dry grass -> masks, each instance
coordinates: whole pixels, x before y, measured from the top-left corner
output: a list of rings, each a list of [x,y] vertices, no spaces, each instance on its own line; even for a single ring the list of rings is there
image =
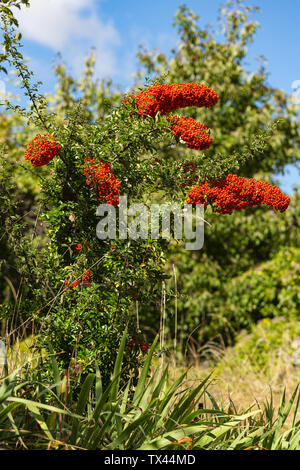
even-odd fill
[[[286,390],[288,396],[290,396],[300,381],[299,368],[295,369],[290,360],[285,362],[284,358],[272,367],[268,373],[255,370],[249,363],[237,364],[227,363],[226,357],[223,362],[223,366],[222,370],[216,372],[214,367],[204,366],[193,367],[189,373],[189,377],[194,379],[203,377],[212,372],[214,377],[208,390],[213,395],[217,402],[222,403],[225,408],[234,405],[237,411],[241,412],[248,408],[251,404],[257,403],[262,406],[265,401],[270,399],[270,391],[272,390],[274,404],[276,408],[280,404],[283,391]]]
[[[201,361],[201,354],[194,354],[190,364],[191,368],[188,373],[187,379],[195,384],[201,379],[211,374],[211,381],[207,389],[216,401],[220,405],[226,410],[232,410],[239,413],[244,411],[251,406],[263,408],[263,404],[270,400],[272,395],[274,408],[278,409],[282,399],[282,395],[285,389],[288,399],[300,382],[300,366],[293,363],[292,356],[291,339],[288,333],[282,337],[282,343],[280,347],[274,349],[268,358],[268,362],[264,368],[259,368],[250,357],[240,360],[236,347],[228,348],[223,348],[212,343],[207,345],[203,350],[205,359]],[[186,369],[187,363],[184,358],[173,355],[171,359],[171,365],[170,369],[171,379],[175,379]],[[204,407],[213,405],[207,396],[204,400]],[[207,352],[215,360],[207,359]],[[286,427],[292,423],[287,420]]]

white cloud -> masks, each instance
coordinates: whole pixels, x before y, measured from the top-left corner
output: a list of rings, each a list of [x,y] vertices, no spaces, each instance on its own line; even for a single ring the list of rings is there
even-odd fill
[[[20,25],[20,29],[24,37],[35,41],[42,45],[46,46],[57,52],[61,52],[68,63],[74,66],[77,73],[80,70],[88,50],[91,46],[95,46],[98,54],[98,67],[97,71],[102,77],[116,74],[116,53],[115,48],[121,44],[119,35],[112,22],[108,21],[102,21],[98,14],[96,6],[96,0],[31,0],[29,9],[25,8],[16,13]]]

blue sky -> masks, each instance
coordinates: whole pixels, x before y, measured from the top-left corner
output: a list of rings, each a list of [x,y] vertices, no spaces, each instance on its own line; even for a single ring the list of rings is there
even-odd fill
[[[25,9],[18,15],[24,43],[23,56],[30,58],[30,66],[36,74],[37,78],[43,81],[43,91],[52,91],[55,83],[52,71],[52,64],[57,52],[61,52],[70,69],[75,75],[80,72],[84,58],[92,46],[96,48],[98,56],[96,72],[99,77],[111,77],[116,85],[120,85],[124,90],[132,84],[131,74],[136,70],[136,55],[138,44],[144,45],[148,49],[157,48],[167,54],[176,44],[178,40],[175,29],[172,25],[174,15],[181,0],[31,0],[31,9]],[[292,83],[300,79],[299,42],[300,30],[300,2],[296,0],[245,0],[246,5],[259,5],[262,12],[254,17],[261,25],[254,43],[250,47],[247,67],[249,71],[255,70],[257,64],[256,57],[262,53],[267,60],[267,68],[270,73],[268,78],[271,85],[284,89],[287,93],[292,93]],[[200,15],[200,24],[216,24],[218,9],[223,2],[219,0],[185,0],[186,5]],[[291,185],[298,181],[298,171],[292,170],[290,175],[286,175],[281,181],[282,189],[291,191]]]

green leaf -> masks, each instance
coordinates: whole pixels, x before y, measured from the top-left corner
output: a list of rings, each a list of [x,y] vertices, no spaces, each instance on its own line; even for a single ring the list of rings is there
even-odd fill
[[[123,358],[127,337],[127,327],[124,332],[122,337],[114,367],[114,370],[111,379],[112,383],[113,381],[113,386],[111,387],[110,396],[110,400],[114,403],[117,399],[118,392],[119,388],[119,384],[122,367]]]
[[[89,374],[82,385],[77,404],[76,409],[76,415],[82,415],[87,405],[89,397],[90,392],[95,380],[95,374]],[[70,444],[75,444],[78,436],[79,424],[79,420],[76,418],[72,418],[72,427],[70,439]]]
[[[143,367],[142,370],[141,375],[138,381],[133,399],[133,403],[134,405],[138,405],[139,401],[140,400],[143,393],[150,366],[154,351],[158,341],[159,337],[159,335],[157,335],[154,340],[153,344],[152,344]]]

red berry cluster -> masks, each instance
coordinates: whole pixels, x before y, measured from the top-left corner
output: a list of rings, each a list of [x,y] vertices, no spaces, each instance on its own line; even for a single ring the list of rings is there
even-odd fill
[[[61,147],[55,140],[53,135],[47,134],[43,135],[37,134],[33,140],[26,146],[25,159],[32,163],[33,166],[38,167],[48,164],[60,151]]]
[[[175,115],[166,119],[171,123],[171,130],[173,134],[179,139],[180,138],[185,142],[187,147],[191,149],[204,150],[209,148],[213,142],[213,140],[208,132],[206,132],[207,128],[204,124],[195,121],[193,118],[179,117]]]
[[[158,112],[165,115],[178,109],[193,106],[210,108],[216,104],[219,98],[216,92],[212,89],[203,84],[199,85],[197,82],[187,83],[154,85],[142,91],[136,95],[132,93],[130,96],[134,101],[140,115],[149,115],[154,119]],[[206,133],[207,128],[204,124],[198,123],[192,118],[187,118],[175,116],[167,118],[171,124],[172,133],[178,138],[182,139],[190,149],[204,150],[209,148],[213,141],[207,131]],[[122,101],[126,103],[127,99]]]
[[[83,284],[86,284],[91,282],[92,273],[91,270],[87,270],[82,276],[82,280]]]
[[[87,158],[85,161],[84,175],[86,176],[86,183],[91,186],[96,190],[98,196],[98,200],[102,202],[104,201],[108,204],[112,204],[115,208],[119,203],[120,184],[120,180],[115,177],[112,171],[111,167],[109,163],[97,163],[94,159]]]
[[[159,111],[161,115],[165,115],[178,109],[193,106],[210,108],[216,104],[219,98],[216,92],[203,84],[201,85],[195,82],[191,83],[187,83],[154,85],[142,91],[135,96],[135,103],[138,109],[138,114],[145,114],[150,116],[154,119]]]
[[[86,242],[83,243],[83,244],[79,243],[74,247],[75,250],[79,252],[82,250],[84,244],[84,246],[85,247],[90,247],[90,244]]]
[[[65,280],[64,282],[65,286],[65,290],[67,290],[68,287],[72,290],[80,284],[80,280],[77,280],[73,282],[70,284],[68,280]]]
[[[143,339],[141,342],[138,342],[137,338],[133,336],[132,336],[130,341],[128,344],[128,346],[131,353],[133,350],[137,350],[136,351],[140,349],[142,352],[147,353],[150,347]]]
[[[81,280],[79,279],[76,280],[70,284],[71,283],[67,280],[64,281],[65,287],[65,291],[68,287],[69,288],[72,290],[79,285],[82,280],[83,287],[91,282],[92,273],[91,270],[88,270],[82,275]]]
[[[283,212],[288,208],[290,202],[290,198],[281,192],[277,186],[273,186],[267,182],[256,181],[255,179],[246,179],[237,175],[229,174],[224,178],[213,183],[212,186],[207,182],[194,186],[188,194],[186,199],[188,203],[193,205],[200,204],[204,205],[211,204],[214,212],[225,214],[232,214],[233,210],[240,210],[259,205],[265,205],[278,211]]]

